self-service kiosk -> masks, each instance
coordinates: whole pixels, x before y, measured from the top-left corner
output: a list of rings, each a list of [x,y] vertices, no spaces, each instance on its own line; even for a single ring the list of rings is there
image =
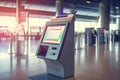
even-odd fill
[[[71,14],[67,16],[62,16],[62,17],[60,16],[52,18],[51,21],[47,22],[46,25],[44,32],[41,38],[37,52],[37,57],[40,58],[44,59],[45,63],[46,63],[47,73],[48,74],[56,76],[62,78],[66,78],[74,76],[74,15]]]
[[[95,43],[95,37],[96,33],[94,29],[95,28],[85,28],[85,44],[92,45],[96,44]]]

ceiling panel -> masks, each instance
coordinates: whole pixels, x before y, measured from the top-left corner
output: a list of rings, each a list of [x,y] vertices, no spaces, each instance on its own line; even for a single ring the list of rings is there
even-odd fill
[[[90,4],[86,3],[86,0],[63,0],[64,13],[70,13],[71,8],[72,9],[74,9],[78,12],[75,14],[79,15],[90,16],[96,17],[98,16],[98,12],[99,2],[100,4],[101,0],[90,0],[91,2]],[[25,9],[36,10],[46,11],[51,12],[55,12],[56,10],[55,5],[55,1],[57,0],[21,0],[22,4],[24,4],[25,8],[24,6]],[[119,9],[120,5],[120,0],[108,0],[111,1],[111,16],[115,16],[113,17],[120,15],[120,7]],[[0,6],[4,7],[8,7],[15,8],[16,6],[16,0],[0,0]],[[116,9],[116,6],[118,6],[118,9]]]

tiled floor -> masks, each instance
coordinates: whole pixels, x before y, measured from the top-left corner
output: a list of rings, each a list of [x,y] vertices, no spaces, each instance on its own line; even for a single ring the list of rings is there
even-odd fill
[[[74,77],[73,77],[66,79],[62,79],[50,76],[42,75],[45,74],[46,74],[46,67],[45,63],[42,59],[38,59],[35,55],[36,54],[29,54],[28,56],[16,57],[13,53],[12,57],[10,54],[0,54],[0,80],[30,80],[31,76],[36,76],[38,75],[42,77],[43,78],[35,79],[36,80],[120,80],[120,45],[119,43],[114,43],[116,44],[109,44],[111,45],[105,44],[104,44],[97,46],[92,46],[85,48],[80,49],[82,50],[75,50],[75,73]]]

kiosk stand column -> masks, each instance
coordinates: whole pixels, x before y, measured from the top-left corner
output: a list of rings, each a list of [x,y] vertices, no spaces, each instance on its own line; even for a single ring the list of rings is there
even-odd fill
[[[56,0],[56,16],[62,15],[63,13],[63,9],[62,2],[64,1],[60,0]]]

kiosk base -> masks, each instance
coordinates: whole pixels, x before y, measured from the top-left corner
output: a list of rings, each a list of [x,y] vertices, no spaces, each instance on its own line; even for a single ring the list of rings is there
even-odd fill
[[[64,80],[64,79],[57,77],[46,74],[40,74],[42,75],[37,75],[29,77],[29,79],[27,80]]]
[[[74,70],[71,70],[75,68],[72,68],[66,67],[70,64],[66,64],[65,66],[64,62],[62,65],[59,61],[53,61],[45,60],[46,64],[47,72],[50,76],[51,75],[61,78],[65,79],[66,78],[73,77],[74,75]]]

